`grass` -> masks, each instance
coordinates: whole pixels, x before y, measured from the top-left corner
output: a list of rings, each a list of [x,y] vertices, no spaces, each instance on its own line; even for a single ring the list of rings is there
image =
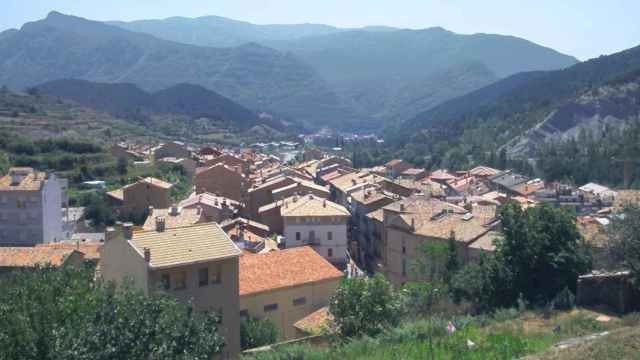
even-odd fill
[[[632,324],[640,324],[640,316],[631,316],[622,319],[614,318],[609,322],[603,323],[595,319],[600,314],[585,310],[577,310],[556,313],[548,319],[536,312],[528,312],[520,313],[515,310],[502,310],[490,316],[470,317],[466,316],[452,319],[458,330],[450,336],[445,332],[447,320],[442,319],[420,320],[406,323],[378,338],[363,338],[322,348],[299,344],[278,348],[274,351],[256,354],[246,359],[271,360],[308,360],[342,359],[350,360],[417,359],[512,359],[542,352],[550,348],[559,341],[607,330],[611,331]],[[472,342],[474,346],[469,346],[468,340]]]

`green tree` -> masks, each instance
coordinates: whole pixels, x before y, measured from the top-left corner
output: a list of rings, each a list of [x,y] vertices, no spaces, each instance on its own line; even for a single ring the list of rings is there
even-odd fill
[[[457,247],[455,232],[451,231],[450,235],[447,241],[447,256],[445,266],[445,276],[444,280],[446,284],[449,284],[452,278],[459,269],[460,267],[460,262]]]
[[[117,166],[116,164],[117,173],[120,175],[126,175],[128,170],[128,166],[127,161],[125,157],[119,157],[117,160]]]
[[[528,303],[546,304],[566,287],[575,292],[578,276],[589,271],[591,267],[591,256],[575,225],[575,218],[571,213],[563,209],[555,209],[547,205],[542,205],[524,210],[517,204],[512,203],[505,206],[501,213],[503,229],[503,237],[496,245],[496,253],[486,256],[481,262],[468,265],[453,278],[452,285],[452,292],[457,300],[463,299],[471,301],[481,308],[504,307],[513,306],[521,295]]]
[[[633,276],[635,285],[640,288],[640,207],[636,205],[629,205],[623,210],[623,215],[615,217],[609,229],[609,241],[608,248],[614,262],[631,271]]]
[[[401,314],[401,302],[400,298],[391,285],[380,273],[372,277],[345,279],[341,282],[330,301],[330,311],[334,318],[334,324],[340,335],[344,337],[369,336],[374,336],[389,328],[396,326],[399,322]]]
[[[219,318],[216,314],[197,314],[191,307],[178,304],[176,300],[166,295],[146,295],[128,286],[116,288],[112,285],[94,281],[93,269],[53,268],[42,268],[31,271],[16,272],[4,276],[0,282],[0,359],[30,359],[209,359],[224,347],[224,339],[217,333]]]
[[[241,321],[240,332],[241,349],[249,349],[275,343],[278,339],[278,330],[275,324],[270,319],[256,319],[250,317]]]

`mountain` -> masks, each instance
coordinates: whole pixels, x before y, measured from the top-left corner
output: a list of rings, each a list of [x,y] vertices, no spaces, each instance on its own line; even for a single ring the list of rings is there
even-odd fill
[[[407,144],[430,144],[420,146],[420,151],[438,152],[436,143],[445,142],[450,145],[446,151],[440,150],[438,156],[445,157],[451,154],[452,149],[457,149],[467,156],[480,158],[502,146],[513,156],[534,156],[536,148],[547,140],[567,138],[579,133],[581,129],[596,129],[606,124],[611,125],[624,121],[636,119],[638,115],[637,87],[634,82],[640,68],[640,46],[622,52],[590,60],[562,70],[529,72],[513,75],[481,89],[441,104],[401,124],[389,132],[388,141],[403,147]],[[631,82],[620,85],[621,78]]]
[[[381,122],[392,123],[407,119],[442,102],[478,89],[506,76],[525,71],[559,69],[575,64],[577,59],[519,38],[487,34],[461,35],[439,28],[411,30],[375,26],[358,29],[343,29],[318,25],[257,25],[217,17],[191,18],[141,21],[115,24],[124,28],[150,34],[170,40],[205,46],[226,46],[246,42],[253,42],[293,54],[312,66],[339,96],[343,104],[368,121],[369,126],[380,126]],[[281,31],[273,31],[274,27]]]
[[[152,93],[146,92],[132,84],[95,83],[83,80],[56,80],[36,86],[38,90],[45,94],[71,100],[84,106],[109,113],[116,116],[125,116],[143,111],[148,113],[185,115],[192,118],[205,117],[221,122],[228,126],[244,130],[262,123],[262,119],[248,109],[214,92],[197,85],[181,84]]]
[[[13,88],[21,88],[59,79],[80,79],[98,82],[119,83],[133,83],[148,91],[155,91],[183,83],[200,85],[231,99],[257,112],[263,111],[313,124],[336,124],[354,120],[349,111],[340,105],[338,98],[326,85],[313,69],[293,56],[253,43],[230,48],[201,47],[176,43],[97,22],[53,12],[43,20],[25,24],[20,31],[10,33],[0,38],[0,83]]]
[[[116,26],[132,31],[150,34],[159,38],[192,45],[218,47],[233,47],[248,43],[278,40],[291,40],[309,36],[324,35],[342,31],[342,29],[326,25],[314,24],[278,25],[258,25],[247,22],[239,21],[216,16],[205,16],[196,18],[174,17],[161,20],[144,20],[128,22],[116,21],[107,22],[108,24]]]

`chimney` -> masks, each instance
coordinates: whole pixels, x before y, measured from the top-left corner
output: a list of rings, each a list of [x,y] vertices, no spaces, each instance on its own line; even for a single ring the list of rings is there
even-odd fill
[[[400,206],[400,211],[403,212],[405,211],[405,205],[401,203]]]
[[[156,222],[156,231],[159,232],[164,232],[165,230],[165,218],[161,216],[158,216],[155,218]]]
[[[170,212],[168,213],[172,216],[178,216],[179,214],[179,209],[176,204],[173,204],[170,208]]]
[[[132,239],[133,231],[133,225],[131,222],[127,222],[122,225],[124,239],[128,240]]]
[[[313,200],[313,195],[311,194],[309,194],[308,197],[309,200]]]
[[[197,206],[197,215],[201,215],[202,211],[202,207],[201,206]]]
[[[148,216],[149,216],[153,215],[154,209],[154,207],[153,206],[149,206],[148,209]]]
[[[326,208],[327,204],[326,200],[327,199],[323,200],[323,207]]]
[[[149,263],[151,259],[151,250],[149,248],[145,247],[144,249],[143,247],[144,257],[145,262]]]
[[[411,218],[411,230],[414,231],[415,231],[415,218]]]
[[[113,240],[117,237],[117,232],[115,228],[113,227],[107,227],[105,233],[105,242],[107,242]]]

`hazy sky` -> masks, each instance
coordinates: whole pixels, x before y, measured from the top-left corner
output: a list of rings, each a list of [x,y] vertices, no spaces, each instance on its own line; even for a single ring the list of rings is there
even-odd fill
[[[261,24],[274,23],[323,23],[343,27],[358,27],[368,25],[385,25],[408,28],[422,28],[438,26],[460,33],[474,33],[478,32],[507,34],[521,37],[577,57],[582,60],[640,45],[640,0],[402,0],[0,0],[0,30],[19,27],[24,23],[42,18],[52,10],[97,20],[127,20],[189,16],[217,15]]]

